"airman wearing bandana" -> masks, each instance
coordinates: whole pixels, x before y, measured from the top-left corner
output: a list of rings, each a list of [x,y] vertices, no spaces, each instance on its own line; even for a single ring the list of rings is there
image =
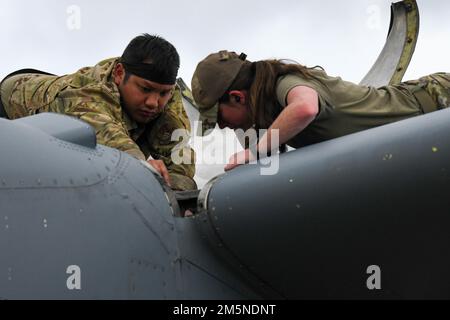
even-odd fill
[[[159,171],[172,188],[178,190],[197,189],[193,178],[195,171],[195,155],[193,150],[186,145],[177,150],[184,159],[189,158],[189,163],[175,164],[170,157],[175,147],[179,148],[179,142],[171,140],[172,132],[177,129],[185,129],[190,131],[190,124],[182,103],[181,92],[176,80],[179,64],[179,56],[174,47],[162,38],[145,34],[132,40],[120,58],[113,58],[102,61],[92,67],[85,67],[72,74],[62,76],[48,75],[36,70],[25,70],[9,76],[0,85],[0,94],[6,118],[13,119],[44,112],[54,112],[76,117],[88,123],[95,129],[98,143],[126,152],[139,159],[146,160]]]

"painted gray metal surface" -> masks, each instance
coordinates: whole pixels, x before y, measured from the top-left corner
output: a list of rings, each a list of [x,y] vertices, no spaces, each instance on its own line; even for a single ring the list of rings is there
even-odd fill
[[[67,116],[50,113],[44,113],[42,114],[38,114],[33,117],[26,117],[15,120],[17,124],[22,124],[27,125],[33,128],[39,129],[53,137],[61,140],[67,142],[93,149],[96,147],[96,139],[95,130],[89,125],[83,121]]]
[[[176,206],[175,195],[163,187],[154,173],[139,161],[123,152],[98,145],[94,149],[61,140],[49,135],[44,128],[35,128],[22,122],[0,119],[0,246],[0,298],[7,299],[182,299],[186,298],[209,299],[258,297],[219,262],[212,252],[202,251],[205,245],[196,229],[195,219],[175,218]],[[73,289],[68,284],[71,274],[67,272],[73,265],[81,269],[81,287]],[[80,124],[77,119],[65,122],[69,132]],[[72,119],[59,115],[50,115],[47,120],[51,122],[60,117],[63,122]],[[37,122],[41,123],[47,115],[40,115]],[[31,116],[26,123],[35,123]],[[79,136],[89,135],[89,130]]]
[[[304,298],[446,298],[450,298],[450,258],[447,253],[450,249],[450,196],[450,147],[447,140],[450,135],[450,111],[448,109],[318,144],[284,154],[279,157],[279,172],[274,175],[261,175],[261,165],[245,165],[225,174],[212,183],[209,190],[203,190],[199,200],[207,215],[208,226],[203,225],[203,232],[228,261],[248,279],[253,279],[254,288],[266,286],[265,295],[273,291],[272,298],[281,295],[289,299]],[[380,266],[382,273],[382,290],[367,290],[367,268],[372,265]]]
[[[62,141],[40,131],[29,129],[16,122],[0,119],[1,145],[0,175],[2,179],[0,194],[1,223],[0,230],[0,271],[0,296],[7,299],[86,298],[161,298],[175,295],[176,268],[169,263],[177,257],[176,238],[171,231],[174,226],[172,215],[162,188],[150,172],[134,159],[119,151],[99,146],[95,150]],[[66,269],[72,265],[80,266],[82,275],[81,290],[69,290],[66,285],[67,278]],[[141,185],[150,186],[146,189],[140,190]],[[157,293],[152,287],[161,289]],[[11,135],[15,140],[5,138]],[[150,282],[151,286],[143,285]]]

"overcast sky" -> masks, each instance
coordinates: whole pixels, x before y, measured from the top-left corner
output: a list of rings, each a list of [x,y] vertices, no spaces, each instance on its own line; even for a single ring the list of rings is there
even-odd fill
[[[174,0],[130,0],[121,2],[101,0],[0,0],[0,32],[1,50],[0,77],[19,68],[31,67],[59,74],[71,73],[82,67],[93,65],[106,58],[120,55],[133,37],[144,32],[161,35],[176,46],[181,57],[180,75],[189,86],[196,63],[210,53],[225,49],[245,52],[250,60],[273,58],[288,58],[310,66],[322,65],[330,75],[338,75],[349,81],[359,82],[375,61],[384,44],[389,26],[391,1],[385,0],[280,0],[276,1],[256,0],[247,1],[241,0],[194,0],[190,1]],[[411,79],[439,71],[450,71],[450,0],[418,0],[421,18],[420,34],[415,54],[404,79]]]

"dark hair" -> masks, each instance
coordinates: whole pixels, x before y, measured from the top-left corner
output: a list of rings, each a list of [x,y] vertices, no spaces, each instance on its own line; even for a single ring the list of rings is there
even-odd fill
[[[225,102],[229,100],[228,92],[234,90],[248,90],[249,96],[250,115],[256,125],[257,128],[269,128],[271,124],[281,111],[281,107],[277,101],[276,92],[276,84],[279,77],[288,74],[298,74],[307,79],[313,77],[309,70],[313,69],[299,64],[285,63],[284,60],[261,60],[263,61],[252,62],[246,61],[239,72],[232,84],[220,101]]]
[[[150,35],[146,33],[138,36],[131,40],[122,55],[119,62],[130,64],[138,64],[142,63],[151,64],[164,73],[177,74],[180,64],[180,57],[175,47],[162,37],[155,35]],[[126,76],[124,77],[126,82],[131,74],[125,65]]]

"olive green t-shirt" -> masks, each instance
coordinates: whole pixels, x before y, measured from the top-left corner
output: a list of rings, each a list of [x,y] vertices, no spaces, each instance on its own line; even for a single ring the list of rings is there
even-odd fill
[[[300,75],[289,74],[278,79],[276,89],[277,99],[281,106],[285,108],[288,94],[290,90],[297,86],[307,86],[317,91],[319,98],[319,113],[311,124],[287,143],[296,148],[331,139],[375,127],[422,114],[423,112],[415,98],[405,85],[393,85],[377,88],[357,85],[343,80],[339,77],[330,77],[323,70],[311,69],[310,71],[313,77],[307,79]]]

